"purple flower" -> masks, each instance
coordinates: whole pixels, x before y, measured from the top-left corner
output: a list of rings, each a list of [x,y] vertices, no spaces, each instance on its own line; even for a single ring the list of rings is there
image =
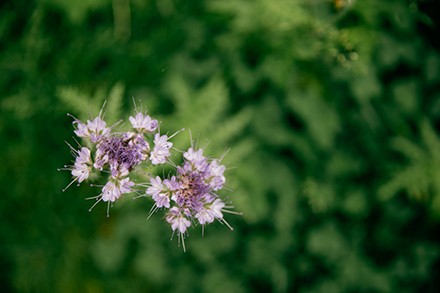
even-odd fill
[[[209,184],[210,187],[215,191],[216,191],[222,188],[226,180],[223,174],[225,169],[225,166],[221,165],[219,165],[217,160],[213,160],[208,166],[205,173],[205,179]]]
[[[225,206],[224,202],[219,199],[217,199],[213,201],[208,211],[209,214],[215,218],[219,219],[223,219],[223,217],[222,210]]]
[[[115,126],[107,127],[106,123],[102,118],[102,109],[98,116],[84,123],[69,114],[73,118],[74,132],[78,137],[89,138],[87,142],[90,148],[82,147],[78,151],[69,145],[75,157],[74,166],[64,166],[64,170],[69,170],[74,178],[66,188],[76,182],[80,183],[89,178],[93,168],[105,172],[107,179],[99,195],[89,198],[97,200],[90,209],[102,201],[107,203],[107,217],[112,204],[125,194],[132,193],[136,185],[129,177],[132,171],[139,165],[145,162],[149,162],[153,165],[163,164],[169,161],[170,153],[173,144],[169,140],[179,132],[169,136],[158,133],[158,121],[145,114],[139,112],[129,118],[133,130],[126,132],[118,132],[114,131]],[[223,213],[238,213],[231,211],[219,197],[218,192],[223,188],[226,181],[224,174],[225,168],[219,160],[205,157],[202,148],[189,147],[183,154],[183,162],[178,166],[172,165],[176,171],[173,176],[163,179],[158,176],[150,177],[145,193],[153,198],[154,204],[150,214],[161,208],[167,209],[165,220],[170,224],[172,231],[178,235],[178,242],[182,244],[185,251],[184,240],[189,227],[194,224],[204,226],[217,220],[232,229],[224,218]],[[149,145],[154,142],[154,147]],[[145,186],[143,183],[137,186]]]
[[[132,188],[135,184],[134,182],[130,181],[130,180],[127,176],[127,178],[121,180],[119,186],[120,191],[123,195],[124,194],[132,192]]]
[[[155,178],[150,178],[151,186],[147,188],[146,193],[152,196],[155,203],[158,208],[163,208],[161,207],[170,208],[170,199],[171,193],[179,188],[179,184],[174,176],[170,179],[166,179],[162,181],[160,177],[156,176]]]
[[[79,137],[89,137],[90,135],[87,125],[78,120],[76,120],[72,123],[77,127],[75,131],[73,132]]]
[[[156,195],[157,195],[163,191],[164,190],[164,186],[160,177],[158,176],[154,177],[156,178],[150,178],[150,182],[151,186],[147,189],[146,193],[153,196]]]
[[[160,136],[160,134],[156,132],[154,139],[154,143],[155,145],[150,155],[150,159],[153,165],[161,164],[165,163],[167,159],[170,155],[170,151],[168,150],[172,147],[172,143],[167,141],[169,136],[165,135]]]
[[[211,223],[214,221],[214,217],[207,209],[203,208],[198,212],[196,213],[195,218],[197,218],[200,224],[203,225]]]
[[[76,158],[75,163],[78,164],[89,164],[91,163],[91,159],[90,154],[91,154],[90,150],[86,147],[82,147],[80,151],[79,150],[78,155]]]
[[[131,116],[129,117],[130,123],[131,123],[133,128],[142,132],[153,132],[157,129],[158,125],[158,121],[154,119],[147,115],[143,115],[142,113],[137,113],[135,117]]]
[[[170,201],[169,196],[170,192],[167,188],[163,183],[159,176],[156,176],[156,178],[151,178],[150,180],[151,186],[147,189],[146,193],[152,196],[153,200],[154,200],[157,207],[159,208],[164,207],[169,208],[170,206]]]
[[[116,201],[121,195],[121,193],[116,183],[110,181],[106,183],[102,190],[102,200],[105,202],[109,201],[112,202]]]
[[[191,224],[191,220],[195,220],[202,225],[210,224],[216,219],[225,224],[232,230],[232,227],[223,219],[223,211],[235,213],[232,211],[225,210],[225,204],[218,196],[216,192],[222,188],[225,182],[224,172],[225,168],[218,160],[209,160],[203,156],[203,149],[196,150],[191,147],[184,154],[184,160],[183,165],[177,167],[177,175],[162,181],[159,176],[150,179],[151,185],[147,190],[147,194],[151,194],[156,203],[156,207],[161,207],[170,208],[166,217],[167,222],[171,224],[172,231],[179,231],[179,241],[184,241],[183,235]]]
[[[174,207],[170,209],[166,218],[166,221],[171,224],[171,227],[173,231],[174,231],[178,230],[180,234],[181,234],[185,233],[187,229],[191,224],[191,223],[180,211],[177,207]]]
[[[94,143],[98,142],[104,136],[108,134],[110,130],[106,127],[106,123],[99,116],[92,120],[93,121],[88,120],[87,123],[87,127],[90,134],[90,140]]]
[[[85,164],[79,164],[75,163],[73,168],[71,172],[72,176],[76,177],[78,181],[78,183],[80,183],[87,179],[89,176],[91,167]]]
[[[200,149],[196,151],[191,147],[184,153],[184,157],[186,160],[184,167],[187,170],[195,170],[202,171],[206,168],[207,164],[207,160],[203,155],[203,149]]]
[[[88,178],[91,170],[91,164],[90,151],[87,147],[82,147],[80,151],[77,152],[77,156],[75,160],[75,163],[72,169],[71,173],[78,181],[79,184]]]
[[[132,191],[131,186],[132,188],[135,184],[128,179],[130,178],[126,178],[119,181],[118,180],[114,181],[110,181],[103,187],[102,192],[102,201],[107,202],[107,201],[112,202],[113,202],[120,198],[120,196],[124,194],[129,193]]]
[[[144,161],[148,158],[149,146],[148,144],[142,136],[132,133],[123,133],[123,136],[108,136],[104,138],[98,143],[97,148],[94,167],[100,170],[107,164],[109,164],[112,177],[122,177],[127,176],[130,171],[137,165]]]
[[[165,179],[163,182],[167,189],[171,191],[175,191],[179,189],[180,187],[180,182],[178,182],[175,176],[172,176],[171,179]]]

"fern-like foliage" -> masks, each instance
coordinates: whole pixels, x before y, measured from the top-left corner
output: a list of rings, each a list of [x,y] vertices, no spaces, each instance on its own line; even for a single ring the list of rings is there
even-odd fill
[[[392,142],[393,148],[407,159],[407,165],[397,170],[391,179],[381,187],[379,191],[382,198],[390,198],[400,191],[405,191],[413,199],[430,202],[429,207],[438,215],[440,215],[440,139],[432,128],[429,123],[425,121],[421,126],[421,144],[416,143],[406,138],[401,137],[395,138]]]
[[[103,109],[107,120],[112,123],[122,118],[122,106],[124,90],[124,85],[121,83],[116,83],[109,91],[104,87],[99,88],[92,94],[86,93],[75,87],[69,86],[58,87],[57,93],[61,101],[65,103],[68,108],[72,110],[73,114],[78,115],[79,120],[85,120],[94,117]]]

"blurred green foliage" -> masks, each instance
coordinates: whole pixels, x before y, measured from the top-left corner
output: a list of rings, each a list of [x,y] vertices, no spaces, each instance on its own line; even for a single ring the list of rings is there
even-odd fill
[[[1,179],[0,284],[4,292],[439,292],[440,268],[440,63],[435,22],[425,12],[436,6],[433,1],[277,0],[216,0],[194,1],[168,0],[16,1],[0,3],[0,101]],[[224,193],[244,216],[227,215],[235,229],[233,233],[219,223],[208,226],[203,237],[195,229],[187,239],[187,253],[179,248],[160,212],[145,220],[153,202],[143,199],[118,201],[106,219],[104,204],[89,212],[90,203],[83,199],[100,191],[85,184],[60,192],[70,181],[69,173],[56,170],[73,160],[64,141],[73,142],[73,129],[67,112],[84,119],[97,115],[105,99],[110,123],[126,117],[133,112],[132,98],[161,122],[161,129],[170,133],[183,128],[190,129],[200,145],[207,145],[207,154],[218,157],[226,151],[228,192]],[[176,147],[183,150],[190,142],[186,132],[174,137]]]

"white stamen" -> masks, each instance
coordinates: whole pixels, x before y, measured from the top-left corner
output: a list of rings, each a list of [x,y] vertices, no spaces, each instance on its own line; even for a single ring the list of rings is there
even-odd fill
[[[90,213],[94,207],[102,200],[102,196],[99,198],[100,199],[96,201],[89,210]]]

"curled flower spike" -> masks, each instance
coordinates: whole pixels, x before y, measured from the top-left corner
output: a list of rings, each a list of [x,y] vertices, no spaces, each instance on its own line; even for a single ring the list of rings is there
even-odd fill
[[[185,249],[184,239],[188,228],[194,223],[199,223],[202,227],[202,233],[204,226],[217,220],[226,225],[232,230],[234,230],[224,218],[223,212],[227,212],[235,214],[240,214],[229,209],[219,197],[217,193],[222,188],[226,181],[224,175],[225,167],[218,162],[215,158],[211,160],[203,156],[203,149],[195,149],[191,146],[183,155],[184,160],[181,166],[177,166],[177,174],[169,179],[162,180],[160,177],[150,178],[150,185],[145,192],[150,195],[155,202],[152,212],[160,208],[169,209],[166,213],[166,220],[171,226],[173,233],[178,233],[179,244],[181,241],[184,251]]]
[[[75,182],[81,183],[87,180],[92,172],[105,174],[108,178],[103,187],[100,195],[92,197],[98,201],[91,207],[93,208],[99,201],[108,202],[108,207],[120,198],[124,194],[133,193],[137,185],[129,179],[131,172],[138,166],[142,164],[158,165],[166,163],[170,155],[170,150],[172,143],[168,141],[171,137],[158,134],[158,121],[147,115],[141,113],[128,117],[133,130],[124,132],[115,132],[115,126],[107,127],[107,123],[102,119],[102,109],[98,116],[91,120],[89,120],[85,123],[69,114],[74,119],[73,123],[75,136],[85,139],[92,148],[82,147],[81,146],[79,152],[69,145],[75,157],[75,161],[72,167],[65,166],[65,170],[70,170],[73,180],[66,188]],[[158,202],[165,206],[167,205],[166,198],[161,195],[157,195]]]

